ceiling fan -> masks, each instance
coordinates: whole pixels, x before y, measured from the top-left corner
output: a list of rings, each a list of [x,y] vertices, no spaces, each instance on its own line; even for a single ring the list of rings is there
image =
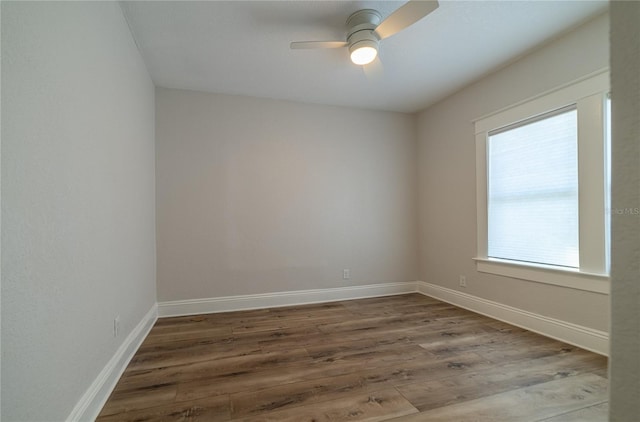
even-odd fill
[[[413,24],[437,9],[439,5],[437,0],[414,0],[408,2],[396,10],[382,22],[380,13],[372,9],[365,9],[357,11],[349,16],[346,23],[348,29],[346,41],[313,41],[293,42],[289,45],[291,49],[321,49],[349,47],[351,61],[358,65],[365,65],[372,62],[377,56],[379,42],[399,32]]]

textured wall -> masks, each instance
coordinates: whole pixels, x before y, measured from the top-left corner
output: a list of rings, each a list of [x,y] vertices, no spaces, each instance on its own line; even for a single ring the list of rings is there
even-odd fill
[[[640,2],[611,2],[611,52],[612,106],[613,127],[612,132],[612,208],[615,212],[612,216],[612,333],[610,378],[611,382],[610,421],[623,422],[637,420],[640,413],[640,180]]]
[[[413,115],[379,112],[177,90],[157,89],[157,181],[158,297],[160,301],[336,287],[373,283],[414,281],[417,275],[416,150]],[[351,279],[346,281],[341,278],[344,267],[351,269]]]
[[[608,66],[608,18],[605,14],[544,46],[506,67],[478,81],[421,113],[418,121],[420,248],[420,280],[457,290],[459,275],[466,275],[468,287],[464,291],[470,294],[528,311],[597,329],[607,331],[609,323],[609,297],[604,295],[476,272],[473,258],[476,254],[476,182],[474,126],[473,120],[571,81]]]
[[[154,102],[154,89],[117,2],[2,2],[2,412],[2,421],[55,421],[64,420],[127,336],[155,303]],[[119,314],[121,322],[120,336],[113,337],[113,319]]]

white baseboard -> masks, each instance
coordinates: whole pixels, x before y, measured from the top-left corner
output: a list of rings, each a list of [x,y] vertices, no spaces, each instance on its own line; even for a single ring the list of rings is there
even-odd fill
[[[283,292],[198,299],[162,302],[158,303],[158,317],[164,317],[190,315],[277,307],[317,303],[402,294],[417,292],[416,282],[399,282],[368,285]]]
[[[609,350],[609,337],[608,333],[537,314],[488,300],[475,296],[429,283],[418,281],[416,283],[418,292],[431,297],[516,326],[559,340],[602,355],[608,356]]]
[[[85,421],[91,421],[95,420],[117,383],[128,364],[151,329],[157,318],[157,304],[154,304],[148,312],[127,337],[103,369],[78,402],[68,417],[66,422]]]

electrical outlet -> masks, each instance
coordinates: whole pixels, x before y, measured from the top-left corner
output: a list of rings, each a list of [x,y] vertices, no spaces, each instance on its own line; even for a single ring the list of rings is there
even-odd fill
[[[350,279],[350,269],[343,269],[343,279],[346,280]]]
[[[120,317],[118,316],[116,316],[113,322],[113,335],[114,337],[118,337],[120,329]]]
[[[466,289],[467,285],[466,276],[462,275],[460,275],[459,280],[459,286],[461,287],[465,287]]]

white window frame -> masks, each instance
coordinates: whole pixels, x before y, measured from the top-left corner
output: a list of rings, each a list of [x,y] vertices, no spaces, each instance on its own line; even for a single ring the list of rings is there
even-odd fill
[[[604,115],[609,84],[609,72],[605,69],[541,95],[475,120],[477,213],[477,244],[476,269],[481,272],[606,294],[610,292],[607,257],[608,235],[607,177],[605,139],[606,131]],[[580,263],[577,269],[492,258],[487,257],[488,239],[487,190],[487,148],[489,132],[504,127],[568,106],[576,104],[578,112],[579,243]]]

